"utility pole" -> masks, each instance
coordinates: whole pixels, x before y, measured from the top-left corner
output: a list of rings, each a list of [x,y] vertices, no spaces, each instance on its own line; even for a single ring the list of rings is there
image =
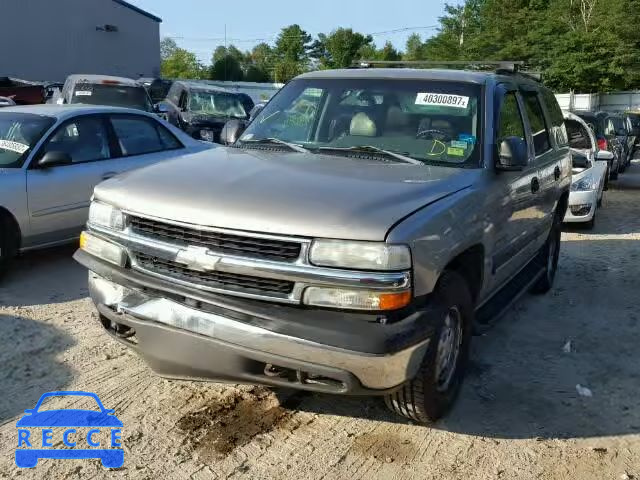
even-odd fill
[[[225,22],[224,27],[224,44],[225,48],[224,65],[224,81],[227,81],[227,61],[228,57],[227,40],[227,27]]]

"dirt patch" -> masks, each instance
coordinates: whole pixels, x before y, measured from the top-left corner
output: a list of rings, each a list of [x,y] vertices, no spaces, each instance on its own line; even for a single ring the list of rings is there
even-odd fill
[[[204,461],[218,460],[226,456],[238,447],[246,445],[256,436],[286,426],[294,412],[307,394],[303,392],[295,392],[280,400],[273,391],[262,387],[254,387],[247,391],[233,391],[227,396],[209,403],[197,411],[188,413],[177,422],[177,426],[186,436],[187,445]]]
[[[387,434],[367,433],[357,438],[354,442],[351,448],[351,452],[355,454],[367,457],[371,457],[381,462],[390,463],[407,463],[418,453],[418,449],[411,439],[405,438],[400,435],[391,434],[387,432]]]

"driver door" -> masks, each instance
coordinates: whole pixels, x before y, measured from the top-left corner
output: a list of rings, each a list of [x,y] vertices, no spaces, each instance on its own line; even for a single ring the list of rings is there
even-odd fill
[[[34,156],[27,173],[27,190],[31,228],[35,244],[43,244],[69,240],[79,235],[87,219],[88,209],[94,186],[114,173],[110,171],[113,153],[108,129],[105,118],[100,115],[88,115],[74,118],[64,123],[53,132]],[[38,167],[38,161],[49,151],[63,152],[69,155],[73,163],[45,168]]]

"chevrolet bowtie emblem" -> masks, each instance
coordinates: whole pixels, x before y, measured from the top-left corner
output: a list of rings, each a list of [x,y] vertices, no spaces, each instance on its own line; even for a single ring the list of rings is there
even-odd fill
[[[210,254],[208,249],[205,247],[200,247],[190,246],[185,249],[180,250],[177,254],[175,260],[176,262],[186,266],[192,270],[204,272],[209,271],[214,271],[221,258],[218,256]]]

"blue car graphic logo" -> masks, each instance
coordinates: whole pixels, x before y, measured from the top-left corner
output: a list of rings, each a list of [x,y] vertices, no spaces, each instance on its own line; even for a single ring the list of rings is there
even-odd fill
[[[21,468],[34,468],[40,458],[57,459],[100,459],[105,468],[120,468],[124,462],[124,454],[121,442],[121,431],[123,424],[114,414],[114,410],[106,409],[95,393],[76,391],[57,391],[43,394],[33,410],[24,410],[26,414],[15,423],[18,428],[18,446],[15,453],[15,464]],[[61,409],[55,410],[39,410],[46,398],[58,396],[90,397],[94,399],[100,410]],[[65,446],[70,447],[63,449],[53,448],[54,430],[59,434]],[[97,436],[103,437],[105,433],[109,433],[107,445],[101,444]],[[90,428],[85,435],[77,431],[78,428],[86,429]],[[85,446],[94,448],[81,448]]]

